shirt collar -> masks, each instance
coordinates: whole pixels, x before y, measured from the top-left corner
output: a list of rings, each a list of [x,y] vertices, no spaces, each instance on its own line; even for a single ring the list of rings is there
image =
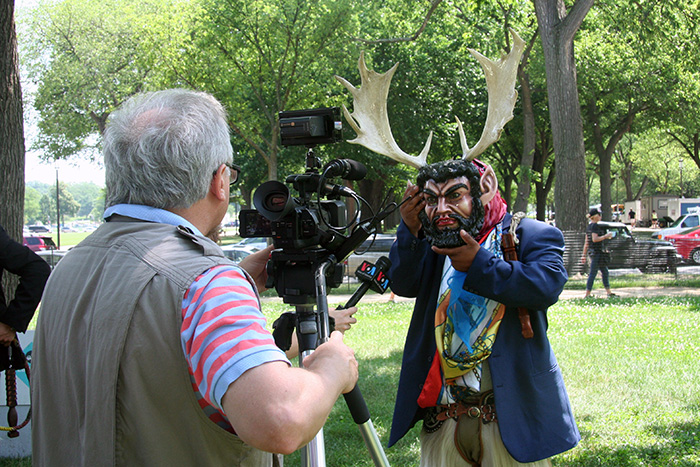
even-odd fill
[[[103,216],[105,220],[115,214],[129,217],[145,221],[167,224],[175,226],[184,226],[192,230],[196,235],[203,236],[201,232],[190,222],[184,218],[172,212],[162,209],[144,205],[128,204],[117,204],[106,209]]]

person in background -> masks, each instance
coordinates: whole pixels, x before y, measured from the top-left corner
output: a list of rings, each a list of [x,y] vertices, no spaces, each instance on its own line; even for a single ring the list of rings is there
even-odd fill
[[[584,265],[588,254],[590,257],[590,268],[586,286],[585,299],[591,296],[595,279],[599,270],[600,270],[604,287],[609,298],[618,296],[611,291],[609,280],[609,272],[607,262],[607,257],[609,254],[605,248],[604,241],[612,238],[612,232],[604,233],[598,224],[602,217],[601,211],[597,208],[592,208],[589,213],[590,222],[587,228],[585,242],[581,261]]]
[[[628,215],[632,229],[634,229],[636,224],[636,215],[635,211],[631,208],[630,209]]]
[[[2,280],[3,272],[7,271],[20,277],[12,300],[7,304],[7,295],[0,285],[0,345],[9,346],[16,338],[16,333],[26,331],[38,305],[51,270],[47,262],[37,255],[27,247],[11,239],[2,226],[0,226],[0,281]]]
[[[652,223],[651,227],[654,228],[659,228],[658,217],[658,216],[655,210],[652,210]]]
[[[227,210],[231,186],[239,179],[241,169],[234,164],[226,113],[217,99],[206,93],[176,89],[136,95],[111,114],[104,135],[103,149],[106,177],[106,223],[69,252],[56,267],[46,287],[35,336],[31,387],[33,404],[32,461],[35,466],[74,465],[215,465],[270,466],[279,459],[271,453],[289,454],[309,442],[323,426],[338,396],[353,389],[359,374],[353,351],[343,343],[343,334],[336,331],[304,361],[304,368],[292,367],[267,330],[258,294],[267,280],[266,266],[272,246],[254,253],[237,265],[226,259],[220,247],[207,236],[217,229]]]

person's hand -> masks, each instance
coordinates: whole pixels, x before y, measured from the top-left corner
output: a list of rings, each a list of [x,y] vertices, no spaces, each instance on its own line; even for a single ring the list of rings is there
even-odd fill
[[[402,204],[399,209],[402,219],[409,230],[413,235],[417,237],[422,225],[418,215],[425,208],[425,200],[418,186],[408,181],[407,184],[403,199],[410,198],[409,200]]]
[[[0,322],[0,345],[9,346],[13,341],[16,337],[16,332],[13,328],[6,324]]]
[[[330,377],[330,380],[342,382],[342,393],[348,393],[353,389],[357,381],[359,375],[358,368],[358,363],[354,355],[354,351],[343,342],[343,335],[340,331],[335,331],[330,334],[330,339],[326,342],[317,347],[317,349],[303,360],[303,367],[314,372],[318,371]]]
[[[268,277],[266,265],[275,246],[271,245],[266,248],[251,254],[239,262],[239,266],[247,272],[254,280],[257,288],[259,292],[266,290],[265,285]]]
[[[357,312],[357,307],[351,307],[346,309],[337,309],[329,311],[330,316],[334,318],[335,322],[335,330],[343,333],[351,328],[351,325],[356,323],[357,319],[352,316]]]
[[[432,250],[438,254],[449,256],[453,267],[460,272],[467,272],[471,266],[474,259],[480,248],[479,243],[470,236],[463,228],[460,232],[460,237],[465,241],[466,245],[454,248],[440,248],[433,246]]]

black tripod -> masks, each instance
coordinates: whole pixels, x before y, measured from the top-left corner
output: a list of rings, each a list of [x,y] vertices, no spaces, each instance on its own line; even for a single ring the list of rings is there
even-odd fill
[[[293,303],[297,312],[284,313],[273,325],[275,341],[280,348],[286,350],[290,348],[292,334],[296,329],[299,346],[299,361],[301,367],[304,358],[311,354],[320,344],[329,339],[330,327],[327,298],[326,279],[328,275],[337,276],[338,271],[342,272],[333,255],[316,264],[312,259],[307,265],[296,262],[286,262],[298,268],[314,268],[314,294],[296,294],[292,297],[283,295],[285,303]],[[365,444],[376,466],[389,466],[378,436],[370,418],[369,411],[357,384],[352,391],[344,396],[354,421],[358,425]],[[363,283],[342,308],[349,308],[355,305],[369,288],[382,294],[389,287],[389,280],[386,273],[391,264],[387,258],[381,257],[377,262],[377,266],[365,261],[358,269],[356,275]],[[323,428],[314,439],[301,450],[302,465],[310,467],[326,467]],[[290,259],[281,257],[274,258],[273,252],[273,262]],[[315,300],[316,310],[311,300],[312,296]],[[333,269],[336,274],[329,274]]]

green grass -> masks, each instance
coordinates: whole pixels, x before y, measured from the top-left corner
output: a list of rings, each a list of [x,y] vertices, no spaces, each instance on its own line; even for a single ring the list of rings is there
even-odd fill
[[[583,440],[577,448],[555,458],[555,465],[578,466],[698,466],[700,462],[700,369],[697,364],[700,347],[700,298],[657,298],[616,300],[612,302],[573,300],[558,303],[550,312],[550,338],[561,364]]]
[[[596,300],[565,300],[551,308],[549,336],[562,369],[583,440],[576,448],[553,458],[554,466],[607,467],[644,466],[700,466],[700,367],[696,364],[700,347],[700,298],[676,298]],[[371,412],[373,422],[392,466],[415,466],[419,455],[418,431],[416,427],[394,447],[386,449],[404,340],[412,307],[410,303],[363,304],[357,314],[358,322],[346,336],[346,342],[355,349],[360,365],[360,385]],[[339,400],[324,428],[327,463],[334,466],[369,466],[373,465],[343,400]],[[282,305],[267,306],[266,314],[272,318],[289,308]],[[288,466],[301,465],[296,453],[285,460]]]
[[[563,372],[575,414],[583,439],[576,448],[553,458],[554,466],[589,467],[633,467],[700,466],[700,366],[697,361],[700,350],[700,297],[669,297],[648,299],[626,299],[562,300],[549,310],[549,336]],[[346,335],[346,341],[355,351],[360,364],[360,387],[371,412],[373,423],[392,466],[415,466],[419,457],[418,426],[391,449],[386,449],[405,336],[412,310],[412,303],[359,303],[358,322]],[[341,467],[373,465],[344,401],[339,399],[324,428],[327,465]],[[689,276],[636,275],[629,277],[612,277],[613,288],[627,286],[700,286],[700,281]],[[279,303],[265,303],[264,311],[270,322],[292,307]],[[19,460],[0,460],[0,466],[30,466],[30,459]],[[285,466],[300,466],[299,453],[287,457]],[[330,293],[351,293],[343,285]],[[580,285],[574,279],[566,287],[576,288]]]

